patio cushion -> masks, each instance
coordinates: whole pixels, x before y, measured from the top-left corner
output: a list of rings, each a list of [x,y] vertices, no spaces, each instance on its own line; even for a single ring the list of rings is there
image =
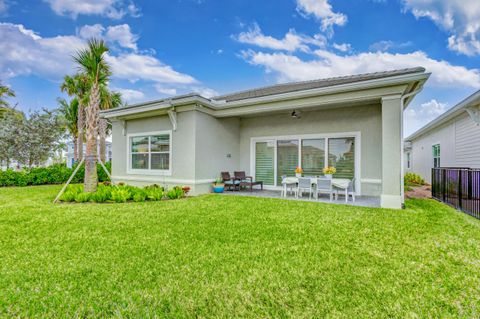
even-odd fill
[[[240,184],[240,181],[236,180],[233,181],[229,180],[231,181],[225,181],[224,184],[233,184],[237,185]]]

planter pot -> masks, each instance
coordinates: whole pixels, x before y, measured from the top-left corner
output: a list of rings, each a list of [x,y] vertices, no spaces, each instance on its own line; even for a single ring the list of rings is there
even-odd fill
[[[332,179],[332,174],[325,174],[325,177],[328,179]]]
[[[298,177],[302,177],[302,174],[300,173],[296,173],[295,176]]]
[[[213,187],[213,192],[216,193],[223,193],[224,191],[224,186],[226,185],[222,184],[214,184]]]

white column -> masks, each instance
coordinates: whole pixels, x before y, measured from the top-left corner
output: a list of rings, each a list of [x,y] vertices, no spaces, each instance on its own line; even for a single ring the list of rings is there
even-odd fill
[[[388,208],[394,208],[398,209],[402,208],[403,200],[403,175],[402,160],[403,152],[402,148],[403,142],[403,111],[400,95],[387,96],[382,98],[382,182],[381,207]]]

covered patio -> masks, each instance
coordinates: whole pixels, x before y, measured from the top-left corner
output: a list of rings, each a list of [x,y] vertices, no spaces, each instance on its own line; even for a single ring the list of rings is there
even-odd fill
[[[341,204],[355,206],[369,207],[376,208],[380,207],[380,196],[358,196],[355,198],[355,202],[353,202],[351,197],[346,203],[344,196],[341,196],[337,199],[329,200],[329,196],[324,194],[320,195],[317,199],[312,197],[306,196],[296,198],[293,194],[287,194],[287,197],[282,196],[282,192],[279,190],[267,190],[253,189],[252,191],[243,189],[239,191],[226,191],[221,195],[230,196],[249,196],[258,197],[273,198],[289,200],[294,200],[316,202],[335,204]]]

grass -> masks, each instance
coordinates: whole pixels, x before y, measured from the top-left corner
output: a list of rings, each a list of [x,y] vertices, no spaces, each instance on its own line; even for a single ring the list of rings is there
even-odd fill
[[[408,200],[406,210],[398,211],[271,199],[212,195],[173,201],[118,204],[50,204],[60,186],[0,189],[0,316],[7,317],[269,317],[393,318],[480,317],[480,222],[432,200]]]

